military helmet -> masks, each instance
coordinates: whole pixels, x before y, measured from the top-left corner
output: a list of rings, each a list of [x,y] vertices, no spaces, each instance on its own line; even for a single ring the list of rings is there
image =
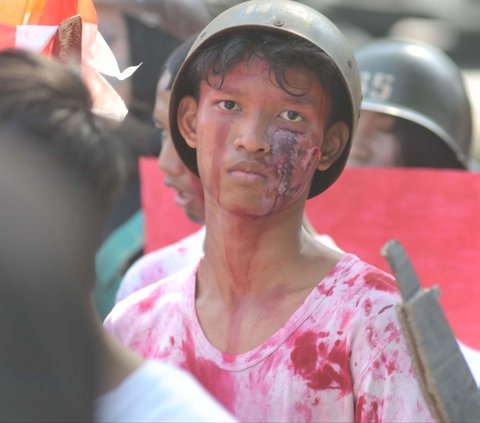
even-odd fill
[[[415,41],[387,38],[374,41],[358,49],[356,55],[362,78],[362,109],[386,114],[402,118],[422,126],[434,133],[447,145],[460,163],[467,168],[472,140],[472,119],[471,106],[460,69],[444,52],[432,46]]]
[[[294,35],[312,43],[329,56],[336,68],[348,100],[350,120],[348,124],[350,131],[348,142],[342,154],[332,166],[325,171],[316,170],[309,193],[309,198],[314,197],[329,187],[338,177],[344,169],[350,149],[352,136],[359,114],[361,98],[360,73],[352,49],[339,29],[327,18],[317,11],[306,5],[291,0],[253,0],[241,3],[226,10],[211,21],[198,36],[193,45],[173,84],[171,97],[169,114],[171,134],[176,149],[183,162],[194,174],[198,175],[195,149],[188,146],[180,133],[177,122],[177,114],[179,103],[182,97],[193,93],[189,92],[187,76],[189,68],[198,51],[212,42],[219,39],[223,36],[242,30],[259,30],[267,32]]]

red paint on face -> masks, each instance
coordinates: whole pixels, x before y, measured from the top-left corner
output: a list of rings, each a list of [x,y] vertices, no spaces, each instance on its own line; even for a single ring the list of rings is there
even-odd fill
[[[291,358],[294,368],[294,372],[306,380],[309,388],[316,390],[332,389],[339,390],[341,395],[346,395],[352,391],[352,384],[349,371],[348,354],[344,345],[338,340],[330,351],[327,350],[327,346],[323,343],[317,344],[318,335],[312,332],[306,332],[296,339],[294,348],[291,354]]]
[[[397,288],[393,280],[389,277],[383,274],[375,272],[369,272],[365,277],[365,283],[374,289],[383,291],[392,292],[398,292]]]
[[[221,173],[222,165],[225,159],[226,145],[225,141],[227,137],[228,133],[228,125],[222,124],[217,130],[214,134],[213,138],[214,144],[214,150],[210,152],[212,157],[211,172],[211,180],[217,201],[219,200],[220,193],[220,189]]]
[[[323,118],[328,110],[330,99],[315,76],[302,68],[287,69],[285,74],[290,91],[284,90],[273,80],[269,62],[254,56],[240,63],[227,72],[223,79],[211,74],[208,82],[201,82],[196,121],[196,143],[198,164],[206,195],[213,186],[220,192],[215,196],[228,211],[245,215],[265,216],[279,209],[283,209],[297,200],[302,194],[306,196],[311,180],[319,161],[325,123]]]
[[[267,137],[270,145],[271,157],[271,164],[273,168],[273,172],[277,177],[276,185],[274,189],[270,187],[276,197],[296,199],[308,188],[309,182],[313,176],[317,161],[320,155],[320,150],[317,146],[313,146],[305,137],[294,131],[278,128],[272,125],[267,131]]]

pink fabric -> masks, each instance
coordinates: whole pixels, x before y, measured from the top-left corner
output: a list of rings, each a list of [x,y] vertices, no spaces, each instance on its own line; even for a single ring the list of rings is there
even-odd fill
[[[145,255],[136,261],[128,270],[121,282],[116,295],[116,302],[120,301],[135,292],[151,284],[167,277],[177,272],[186,267],[196,264],[203,255],[203,246],[205,238],[205,227],[175,243]]]
[[[105,322],[106,329],[123,344],[135,350],[145,357],[162,359],[182,367],[193,374],[215,397],[241,421],[305,421],[414,422],[433,421],[416,381],[410,357],[397,320],[396,307],[399,297],[392,277],[361,261],[353,255],[347,253],[327,277],[321,281],[283,327],[257,348],[240,355],[228,355],[215,348],[206,338],[196,317],[194,300],[196,265],[136,293],[117,304]]]

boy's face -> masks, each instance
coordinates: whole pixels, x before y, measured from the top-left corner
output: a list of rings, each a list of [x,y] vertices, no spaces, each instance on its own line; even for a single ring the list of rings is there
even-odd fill
[[[200,175],[204,185],[206,198],[216,201],[221,207],[229,212],[255,216],[263,216],[292,207],[302,207],[307,197],[315,169],[325,170],[334,162],[339,153],[331,149],[342,151],[346,141],[338,145],[338,130],[331,134],[325,125],[329,109],[329,98],[317,79],[310,73],[301,68],[289,68],[285,74],[290,93],[279,87],[265,60],[254,57],[237,65],[226,74],[222,84],[220,77],[210,76],[210,85],[206,82],[201,82],[198,102],[192,97],[183,98],[179,110],[179,125],[184,136],[190,146],[197,149],[197,162]]]
[[[371,111],[363,110],[360,117],[355,135],[352,142],[352,147],[347,164],[348,166],[357,167],[397,167],[403,165],[401,155],[401,144],[396,127],[396,118],[385,114]]]
[[[171,93],[171,91],[167,88],[172,78],[171,72],[166,71],[160,79],[157,88],[155,106],[153,116],[156,126],[162,130],[162,146],[158,161],[159,168],[165,175],[164,184],[176,191],[175,203],[183,209],[188,218],[194,222],[204,224],[204,206],[203,191],[200,179],[192,173],[188,169],[181,160],[176,151],[171,138],[168,117],[168,110]]]

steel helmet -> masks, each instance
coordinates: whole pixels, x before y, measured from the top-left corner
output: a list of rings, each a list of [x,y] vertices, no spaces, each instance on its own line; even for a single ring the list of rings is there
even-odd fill
[[[231,33],[244,29],[265,31],[275,33],[293,34],[312,43],[329,56],[338,70],[339,77],[343,84],[350,108],[349,113],[351,117],[347,123],[350,130],[350,134],[347,145],[341,155],[331,167],[325,171],[316,170],[309,193],[309,198],[313,197],[327,189],[338,177],[344,169],[350,149],[352,136],[359,115],[361,96],[360,73],[352,49],[338,28],[328,19],[317,11],[306,5],[291,0],[254,0],[241,3],[226,10],[211,21],[199,35],[193,45],[173,84],[170,103],[169,119],[172,139],[179,155],[184,163],[194,174],[198,175],[195,149],[188,146],[179,131],[177,123],[177,112],[181,98],[193,93],[189,91],[187,77],[189,67],[197,51],[211,42]]]
[[[434,133],[447,145],[461,164],[467,167],[469,159],[472,139],[472,121],[471,106],[460,69],[444,52],[432,46],[414,41],[388,38],[374,41],[358,49],[356,55],[362,78],[362,91],[363,96],[362,109],[386,114],[402,118],[422,126]]]

